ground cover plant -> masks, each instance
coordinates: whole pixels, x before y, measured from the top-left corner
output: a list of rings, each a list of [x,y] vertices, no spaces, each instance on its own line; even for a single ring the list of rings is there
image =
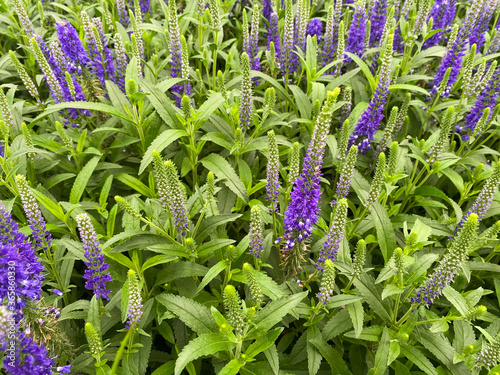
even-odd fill
[[[59,374],[261,374],[480,375],[500,373],[500,249],[499,160],[500,6],[496,0],[343,0],[222,1],[102,0],[93,2],[4,0],[0,2],[0,343],[3,374]]]

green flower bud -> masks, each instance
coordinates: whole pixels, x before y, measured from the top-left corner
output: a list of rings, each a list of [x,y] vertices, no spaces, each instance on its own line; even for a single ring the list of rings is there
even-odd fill
[[[125,199],[120,196],[115,196],[115,200],[121,209],[137,219],[141,219],[141,214],[128,203]]]
[[[226,248],[225,257],[229,262],[231,262],[235,260],[235,253],[236,249],[233,245],[229,245],[227,249]]]
[[[27,127],[25,123],[23,122],[21,126],[23,135],[25,139],[26,145],[29,148],[33,148],[35,147],[32,139],[30,131]],[[26,155],[31,159],[35,158],[34,157],[34,153],[30,152]]]
[[[389,161],[387,171],[389,176],[392,176],[397,173],[397,169],[399,154],[399,146],[398,142],[393,142],[390,150]]]
[[[368,206],[378,201],[382,188],[382,184],[384,180],[385,173],[386,167],[386,160],[385,155],[382,151],[379,156],[374,177],[372,181],[365,206],[369,207]]]
[[[92,355],[93,356],[99,361],[103,347],[101,338],[94,328],[91,323],[87,322],[85,325],[85,334],[89,348],[90,351]]]
[[[300,154],[299,143],[295,142],[290,150],[289,163],[289,169],[288,180],[289,186],[293,186],[299,175],[300,163]]]
[[[366,244],[365,240],[361,239],[362,240],[359,240],[355,251],[353,265],[354,272],[353,275],[358,277],[364,268],[365,261],[366,257]]]
[[[335,274],[336,276],[335,268],[332,261],[330,259],[326,259],[324,263],[324,269],[318,294],[317,295],[320,301],[324,306],[329,301],[333,294],[335,286]]]
[[[257,281],[255,274],[256,271],[253,268],[248,262],[243,265],[243,271],[249,287],[250,291],[250,296],[253,301],[258,308],[262,305],[263,295],[260,285]]]
[[[183,111],[184,118],[186,121],[191,118],[192,109],[190,100],[188,96],[184,95],[182,98],[181,103],[182,113]]]
[[[476,320],[482,316],[487,312],[487,308],[484,306],[480,305],[472,309],[470,309],[464,317],[465,320],[471,321]]]
[[[63,143],[66,147],[71,149],[73,148],[73,144],[72,140],[68,137],[65,130],[60,122],[56,121],[55,124],[57,132]]]
[[[311,115],[313,119],[315,119],[319,113],[321,108],[321,104],[319,100],[320,99],[316,99],[316,100],[313,105],[311,111]]]
[[[346,159],[348,153],[349,133],[349,121],[350,120],[346,119],[343,124],[340,133],[340,139],[337,158],[342,162]]]
[[[223,300],[225,308],[227,313],[226,317],[228,321],[234,328],[237,334],[242,334],[245,326],[244,315],[241,298],[235,288],[231,285],[227,285],[224,290],[223,295]]]
[[[217,74],[217,86],[218,90],[221,94],[224,99],[226,100],[228,99],[227,92],[225,86],[225,82],[224,78],[223,73],[219,70]]]

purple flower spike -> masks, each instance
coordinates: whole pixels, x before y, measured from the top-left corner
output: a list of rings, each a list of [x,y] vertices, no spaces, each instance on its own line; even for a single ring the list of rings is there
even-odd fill
[[[367,17],[364,2],[359,2],[354,13],[352,22],[350,26],[348,35],[347,39],[346,52],[349,52],[360,57],[364,54],[365,42],[366,27]],[[350,63],[353,60],[346,55],[346,64]]]
[[[270,50],[270,43],[272,42],[274,43],[276,58],[279,62],[280,58],[280,40],[278,32],[278,17],[277,13],[273,12],[270,16],[267,37],[267,50]]]
[[[357,124],[354,132],[350,140],[350,144],[357,144],[360,152],[364,154],[370,147],[370,143],[374,138],[374,134],[379,128],[381,120],[384,118],[383,112],[388,96],[390,81],[391,83],[390,70],[392,61],[393,43],[393,37],[391,34],[387,41],[384,55],[382,61],[381,69],[379,74],[379,78],[376,90],[368,106],[362,114]]]
[[[74,27],[66,20],[62,20],[60,23],[56,23],[56,27],[57,35],[61,45],[61,48],[69,62],[70,63],[77,68],[88,64],[89,60],[86,52],[84,48]]]
[[[109,295],[112,291],[107,289],[106,284],[107,283],[112,281],[110,274],[105,272],[110,266],[104,262],[104,256],[102,253],[97,236],[88,214],[84,213],[77,215],[76,219],[85,252],[87,270],[85,270],[84,277],[86,279],[85,288],[93,291],[97,299],[102,298],[109,301]]]
[[[309,35],[312,37],[316,34],[318,45],[321,40],[323,32],[323,26],[321,20],[317,19],[318,18],[314,18],[309,22],[307,30],[307,35]]]
[[[383,35],[384,27],[386,22],[387,8],[387,0],[376,0],[373,8],[373,12],[371,18],[370,42],[370,46],[377,46],[383,42],[381,39]]]

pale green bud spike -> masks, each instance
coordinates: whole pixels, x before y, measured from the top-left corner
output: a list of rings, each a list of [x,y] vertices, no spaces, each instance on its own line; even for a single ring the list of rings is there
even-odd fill
[[[165,207],[167,206],[168,199],[166,195],[167,187],[167,171],[165,166],[163,160],[158,152],[159,151],[154,150],[152,154],[153,158],[152,157],[153,168],[155,175],[155,180],[157,187],[159,197]]]
[[[207,7],[205,10],[204,17],[204,21],[206,25],[208,25],[212,26],[213,23],[212,20],[211,14],[209,9]]]
[[[366,24],[365,36],[364,41],[364,47],[366,51],[368,49],[370,45],[371,27],[371,20],[368,20],[368,21]]]
[[[344,161],[346,157],[348,152],[349,132],[349,121],[350,120],[346,119],[343,124],[340,132],[340,136],[338,152],[337,158],[341,161]]]
[[[75,98],[76,95],[74,83],[72,78],[69,72],[67,70],[65,73],[65,79],[69,90],[73,98]]]
[[[389,161],[387,171],[389,176],[392,176],[398,172],[397,169],[399,153],[399,143],[395,141],[396,142],[393,142],[390,150]]]
[[[62,89],[52,69],[40,47],[37,42],[33,37],[30,41],[35,54],[35,56],[48,83],[52,90],[52,91],[59,101],[62,101]]]
[[[386,166],[386,158],[383,152],[379,154],[379,155],[375,173],[374,177],[372,181],[365,206],[369,206],[377,201],[379,197],[381,192],[385,174]]]
[[[134,79],[130,79],[127,83],[127,94],[130,96],[138,92],[138,86],[135,80]]]
[[[12,51],[9,51],[9,54],[12,61],[17,71],[19,76],[23,82],[31,96],[37,100],[38,101],[39,101],[39,97],[38,90],[33,81],[29,75],[26,71],[24,67]]]
[[[471,95],[477,94],[477,92],[481,92],[482,91],[483,83],[483,79],[485,74],[487,62],[485,58],[483,58],[482,61],[472,79],[473,83],[471,91]]]
[[[73,148],[73,144],[72,140],[68,137],[65,130],[60,122],[56,121],[55,123],[57,132],[63,143],[66,147],[71,149]]]
[[[243,144],[243,140],[244,140],[243,136],[243,132],[242,132],[241,128],[237,127],[235,131],[235,144],[239,147]]]
[[[223,73],[219,70],[217,74],[217,86],[218,90],[221,94],[223,98],[227,101],[228,98],[227,93],[225,86],[225,82]]]
[[[471,321],[476,320],[482,317],[487,312],[487,308],[485,306],[481,305],[480,305],[469,310],[465,316],[464,314],[464,319],[468,321]]]
[[[33,148],[35,147],[32,139],[30,131],[27,127],[25,123],[22,123],[21,128],[22,128],[22,132],[25,139],[26,145],[29,148]],[[33,159],[34,155],[32,152],[30,152],[27,154],[30,159]]]
[[[482,172],[484,169],[484,165],[483,163],[479,163],[474,169],[472,179],[472,181],[476,181],[479,177],[479,176]]]
[[[192,109],[190,99],[185,94],[182,98],[181,102],[181,106],[184,117],[184,118],[186,121],[192,117]]]
[[[208,176],[207,174],[206,191],[206,200],[207,202],[213,199],[214,198],[215,190],[215,179],[214,175],[212,171],[209,171]]]
[[[135,34],[131,34],[132,50],[133,54],[136,59],[137,63],[138,76],[142,76],[141,52],[140,51],[138,43],[138,39],[137,39]]]
[[[353,267],[354,272],[353,273],[354,276],[358,277],[364,268],[365,261],[366,257],[366,244],[365,240],[362,239],[358,241],[354,256]]]
[[[186,40],[184,36],[185,35],[181,35],[181,46],[182,56],[181,78],[185,79],[189,79],[189,56],[187,44]]]
[[[243,265],[243,271],[248,285],[250,290],[250,294],[251,298],[254,302],[257,307],[260,308],[263,298],[263,294],[260,285],[257,281],[255,274],[256,271],[253,268],[248,262]]]
[[[318,294],[319,301],[325,306],[332,296],[334,292],[335,284],[335,277],[336,275],[335,268],[332,261],[328,258],[324,263],[324,269],[322,277]]]
[[[389,119],[383,133],[380,141],[378,145],[376,150],[376,154],[386,150],[386,148],[395,131],[396,124],[399,108],[397,107],[392,107]]]
[[[463,92],[466,98],[470,97],[473,93],[473,88],[475,85],[475,81],[474,83],[472,77],[473,63],[476,55],[476,51],[477,47],[475,43],[471,47],[470,51],[465,58],[463,64],[462,72]]]
[[[473,133],[472,138],[474,138],[479,134],[483,132],[488,121],[491,109],[488,107],[486,107],[483,112],[483,113],[481,117],[478,121],[476,125]]]
[[[0,120],[0,131],[4,140],[8,140],[10,133],[10,129],[3,120]]]
[[[92,31],[97,48],[100,53],[104,52],[103,51],[103,45],[100,36],[99,32],[95,26],[96,25],[92,25]]]
[[[222,29],[221,22],[219,4],[218,0],[209,0],[209,5],[210,13],[212,21],[212,27],[214,31],[218,31]]]
[[[231,285],[227,285],[224,290],[223,295],[223,299],[224,305],[226,309],[227,315],[226,317],[228,321],[234,328],[236,333],[241,335],[243,332],[245,326],[244,315],[241,298],[235,288]]]
[[[115,200],[121,209],[137,219],[141,219],[141,214],[128,203],[125,199],[120,196],[115,196]]]
[[[142,23],[143,21],[143,19],[140,4],[138,0],[134,0],[134,11],[136,16],[136,20],[138,23]]]
[[[235,260],[235,256],[236,248],[232,245],[230,245],[226,250],[225,255],[225,259],[226,257],[227,261],[231,262]]]
[[[399,274],[403,274],[405,271],[404,258],[404,254],[401,248],[398,247],[394,252],[393,256],[395,268]]]
[[[417,244],[418,238],[418,233],[412,231],[411,233],[406,236],[405,237],[405,242],[406,248],[413,249],[413,247]]]
[[[436,142],[432,148],[429,152],[430,156],[428,160],[430,163],[435,162],[437,158],[443,151],[448,143],[449,139],[449,135],[452,127],[454,116],[454,112],[455,110],[453,106],[448,107],[443,116],[440,130],[438,138]]]
[[[319,100],[320,99],[316,99],[316,100],[313,105],[311,111],[311,116],[314,120],[316,118],[319,113],[321,109],[321,104]]]
[[[496,69],[497,65],[497,61],[495,59],[491,64],[488,70],[476,88],[475,92],[480,92],[484,89],[487,84],[491,79]]]
[[[85,334],[91,355],[96,358],[97,362],[100,362],[100,358],[103,347],[101,338],[94,328],[91,323],[87,322],[85,325]]]
[[[266,89],[265,94],[265,101],[264,99],[265,105],[265,112],[266,114],[270,113],[272,109],[274,109],[276,97],[275,93],[275,89],[273,87],[269,87],[271,88]]]
[[[299,143],[295,142],[292,147],[290,151],[289,162],[289,167],[288,182],[290,187],[293,186],[299,175],[300,163],[300,152]]]
[[[447,46],[447,50],[450,50],[455,42],[456,39],[458,35],[459,30],[459,26],[458,24],[454,24],[448,40]]]
[[[46,18],[45,15],[42,2],[38,1],[37,4],[37,9],[39,16],[40,14],[40,19],[42,24],[44,23]]]
[[[407,93],[404,100],[403,104],[398,112],[397,118],[396,119],[395,130],[396,132],[400,131],[402,127],[408,112],[409,106],[411,99],[411,94]]]
[[[270,42],[269,51],[271,59],[271,60],[269,63],[273,71],[276,63],[276,53],[275,46],[273,41]]]

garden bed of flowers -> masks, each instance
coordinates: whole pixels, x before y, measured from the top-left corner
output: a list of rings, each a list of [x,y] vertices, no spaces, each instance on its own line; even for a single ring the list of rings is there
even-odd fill
[[[323,375],[468,375],[500,375],[500,194],[500,103],[500,1],[494,0],[222,0],[131,0],[67,1],[0,0],[0,360],[5,374],[188,375]]]

